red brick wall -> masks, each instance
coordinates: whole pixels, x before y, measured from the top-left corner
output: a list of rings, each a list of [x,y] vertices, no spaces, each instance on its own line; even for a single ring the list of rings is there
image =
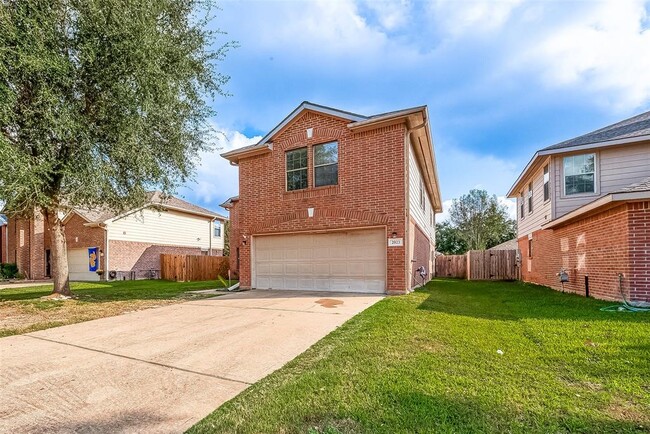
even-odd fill
[[[231,238],[232,257],[236,257],[236,247],[240,247],[240,281],[243,287],[251,286],[250,238],[255,234],[278,232],[385,226],[388,234],[397,233],[397,237],[405,238],[406,221],[405,212],[405,153],[404,146],[405,126],[401,124],[389,126],[366,132],[354,134],[347,128],[348,121],[306,111],[275,138],[272,152],[239,160],[239,188],[238,219],[232,219],[233,225],[238,225],[239,236]],[[335,140],[339,142],[339,186],[313,188],[313,145]],[[308,146],[308,166],[309,188],[301,191],[285,192],[285,151]],[[403,292],[407,289],[405,247],[387,247],[387,290]],[[307,139],[306,128],[313,128],[313,138]],[[315,208],[314,218],[308,217],[307,208]]]
[[[0,263],[4,263],[8,262],[8,258],[7,237],[7,225],[4,225],[0,226]]]
[[[628,204],[629,252],[629,282],[631,289],[631,297],[638,300],[650,301],[650,202],[640,202]]]
[[[154,276],[159,278],[160,264],[160,255],[164,253],[168,254],[201,255],[201,249],[192,247],[167,246],[157,245],[147,243],[113,240],[109,240],[109,270],[114,270],[118,272],[117,280],[121,280],[123,276],[127,279],[131,279],[131,272],[134,271],[136,279],[148,278],[152,277],[149,271],[154,270],[158,273]],[[214,252],[221,256],[221,249]]]
[[[229,220],[230,218],[229,231],[230,255],[229,254],[230,269],[236,278],[239,276],[239,264],[237,259],[238,249],[240,249],[241,239],[239,232],[239,226],[236,222],[238,221],[238,207],[239,201],[234,201],[229,209]]]
[[[418,272],[416,270],[423,265],[427,272],[427,275],[431,275],[430,264],[432,247],[432,243],[426,235],[417,224],[414,224],[415,232],[413,251],[413,259],[411,265],[411,287],[417,286],[423,283]],[[428,276],[425,276],[424,282],[429,281]]]
[[[65,226],[66,244],[68,249],[73,249],[95,247],[99,247],[100,251],[100,268],[106,271],[105,254],[105,230],[100,227],[94,227],[84,226],[88,222],[76,214],[73,214],[71,218],[67,221]],[[50,249],[50,237],[46,236],[45,248]]]
[[[564,268],[569,275],[569,282],[565,283],[563,290],[585,295],[585,274],[589,277],[590,295],[600,299],[620,300],[619,281],[618,274],[623,273],[622,288],[630,299],[644,300],[649,298],[650,275],[648,271],[649,261],[650,229],[646,226],[650,221],[650,207],[647,203],[624,204],[592,216],[553,230],[540,230],[533,233],[533,257],[529,258],[528,237],[523,237],[518,240],[522,258],[522,279],[561,290],[562,286],[557,275]]]
[[[10,218],[7,227],[8,245],[7,262],[16,263],[20,272],[28,279],[43,279],[45,276],[45,260],[44,241],[46,237],[46,231],[43,218],[41,214],[37,214],[33,219],[24,219]]]

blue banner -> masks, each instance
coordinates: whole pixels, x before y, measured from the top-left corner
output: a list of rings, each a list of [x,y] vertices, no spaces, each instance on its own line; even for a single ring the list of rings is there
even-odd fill
[[[92,248],[88,248],[88,259],[89,271],[94,272],[96,272],[99,268],[99,249],[98,247],[94,247]]]

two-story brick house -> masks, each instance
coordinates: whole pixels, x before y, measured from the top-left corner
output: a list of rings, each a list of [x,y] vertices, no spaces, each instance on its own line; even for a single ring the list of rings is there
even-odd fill
[[[404,293],[422,281],[416,270],[422,266],[430,275],[435,247],[435,213],[441,211],[441,202],[427,108],[419,107],[373,116],[365,116],[305,102],[293,111],[258,143],[222,154],[230,162],[239,166],[239,196],[225,203],[230,211],[231,225],[230,249],[233,268],[238,268],[242,288]]]
[[[621,299],[621,291],[630,299],[647,301],[650,297],[650,111],[620,122],[540,150],[533,157],[512,187],[507,196],[517,199],[518,221],[518,243],[522,256],[522,276],[524,280],[585,295],[587,283],[592,296],[605,299]],[[564,270],[569,280],[562,285],[559,274]]]

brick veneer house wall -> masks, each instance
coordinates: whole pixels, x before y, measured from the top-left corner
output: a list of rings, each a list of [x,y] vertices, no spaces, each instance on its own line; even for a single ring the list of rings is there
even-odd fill
[[[559,273],[564,270],[568,275],[568,282],[564,282],[564,290],[582,295],[586,294],[585,277],[588,277],[590,295],[602,299],[619,300],[624,297],[630,300],[650,302],[650,111],[595,131],[538,151],[513,186],[507,196],[517,198],[518,243],[522,258],[521,268],[523,280],[562,290]],[[572,183],[576,176],[580,183],[578,190]]]
[[[219,221],[222,225],[227,219],[220,215],[173,197],[161,200],[158,192],[151,192],[151,205],[119,215],[115,213],[99,210],[73,210],[64,219],[71,280],[95,280],[110,278],[107,272],[116,271],[116,279],[146,278],[159,277],[160,254],[223,255],[223,225],[221,236],[214,235],[214,222]],[[46,258],[51,245],[50,237],[42,217],[39,213],[34,219],[9,219],[7,227],[9,248],[8,260],[17,264],[20,272],[30,279],[43,279],[48,277]],[[105,272],[100,276],[94,272],[90,272],[86,263],[72,267],[72,253],[76,251],[76,257],[83,262],[88,248],[99,248],[99,269]]]
[[[519,248],[523,257],[522,278],[526,281],[539,283],[556,289],[585,295],[585,275],[589,278],[590,295],[600,299],[617,300],[621,299],[620,289],[631,300],[650,301],[650,202],[634,202],[619,205],[615,207],[550,230],[540,230],[532,233],[533,258],[530,258],[528,237],[519,238]],[[569,281],[562,286],[556,273],[563,269],[569,274]],[[623,277],[619,283],[619,273]]]
[[[8,262],[8,247],[7,232],[8,224],[0,224],[0,263],[4,263]]]
[[[419,117],[419,123],[427,122],[425,107],[402,115],[388,116],[386,122],[373,127],[358,129],[351,128],[351,120],[345,113],[304,102],[280,125],[266,137],[273,143],[270,150],[264,141],[253,147],[232,151],[222,155],[239,166],[239,194],[237,202],[228,205],[231,215],[231,261],[236,261],[236,252],[239,248],[239,276],[242,287],[251,287],[252,258],[251,245],[254,238],[263,234],[324,233],[348,229],[383,228],[387,237],[400,238],[407,241],[402,246],[386,247],[386,291],[390,293],[403,293],[409,289],[411,264],[409,260],[407,227],[409,215],[408,206],[407,145],[412,135],[406,131],[413,125],[409,116]],[[338,184],[314,188],[313,146],[334,141],[338,143]],[[301,190],[286,191],[285,154],[288,150],[308,148],[308,172],[309,187]],[[439,192],[437,184],[427,186],[430,200],[439,208]],[[427,155],[430,172],[435,174],[435,164],[431,155]],[[313,216],[309,216],[309,209],[313,209]],[[427,240],[430,247],[435,240]],[[427,256],[418,260],[429,260]]]

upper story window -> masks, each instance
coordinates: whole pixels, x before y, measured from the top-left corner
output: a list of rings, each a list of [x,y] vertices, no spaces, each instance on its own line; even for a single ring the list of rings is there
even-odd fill
[[[520,217],[522,220],[525,216],[524,209],[524,193],[522,192],[521,191],[519,200],[520,210]]]
[[[533,184],[531,181],[528,186],[528,209],[529,213],[532,213],[533,211]]]
[[[595,193],[595,154],[591,154],[587,154],[570,156],[563,159],[564,189],[565,195],[569,195],[585,193]]]
[[[222,229],[222,225],[220,221],[216,220],[215,220],[213,224],[213,237],[217,238],[220,237],[221,237]]]
[[[426,203],[425,196],[424,184],[422,180],[423,179],[420,179],[419,190],[419,196],[420,206],[422,210],[425,210]]]
[[[285,152],[286,166],[286,187],[287,191],[303,189],[307,188],[308,184],[308,168],[307,147],[293,150]]]
[[[336,142],[327,143],[313,146],[314,156],[314,186],[317,187],[338,184],[338,143]]]
[[[543,190],[544,200],[545,202],[549,200],[550,198],[550,179],[549,166],[545,164],[543,171]]]

